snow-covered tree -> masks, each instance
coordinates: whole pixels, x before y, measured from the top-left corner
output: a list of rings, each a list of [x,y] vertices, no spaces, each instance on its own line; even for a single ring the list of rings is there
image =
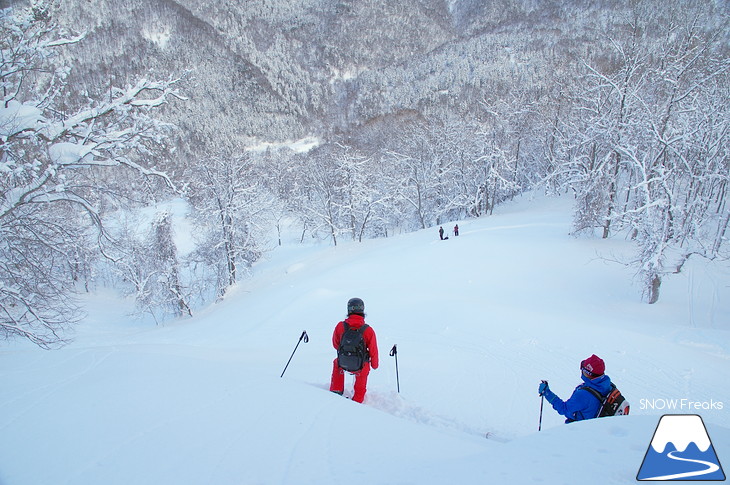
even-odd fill
[[[398,135],[399,148],[389,152],[389,161],[394,167],[394,172],[398,178],[394,181],[396,185],[395,192],[400,203],[407,208],[402,212],[410,214],[415,223],[415,227],[422,229],[441,222],[441,218],[448,203],[449,186],[451,182],[452,161],[443,150],[442,141],[426,123],[411,124]]]
[[[345,228],[351,234],[352,240],[362,241],[363,237],[370,235],[377,235],[381,236],[386,234],[384,228],[387,224],[386,208],[391,198],[381,180],[385,177],[383,167],[379,165],[374,157],[368,157],[351,146],[335,143],[332,153],[337,169],[342,174],[342,201],[340,202]]]
[[[333,153],[333,146],[322,146],[313,150],[304,158],[299,158],[301,162],[306,162],[306,166],[299,167],[298,174],[300,207],[304,212],[303,217],[312,222],[314,234],[323,230],[336,246],[340,233],[347,227],[343,208],[345,197],[345,172],[338,166],[338,162]]]
[[[725,49],[719,34],[704,30],[703,19],[698,15],[685,23],[669,27],[668,38],[672,40],[659,45],[656,64],[647,74],[647,81],[641,94],[640,133],[635,134],[629,143],[618,144],[618,149],[624,158],[632,174],[631,194],[635,197],[630,219],[637,236],[642,276],[650,304],[658,301],[662,275],[677,271],[691,254],[715,257],[708,249],[713,247],[713,239],[707,239],[706,226],[717,218],[710,201],[728,194],[720,195],[718,182],[728,178],[728,162],[726,149],[716,150],[729,142],[730,119],[724,96],[730,72],[730,62],[722,53]]]
[[[610,39],[613,55],[607,53],[602,66],[588,66],[585,81],[577,92],[570,122],[565,122],[563,173],[578,197],[576,229],[600,227],[605,238],[613,231],[628,229],[637,246],[636,266],[648,303],[657,302],[663,275],[678,271],[692,254],[717,257],[726,227],[724,220],[727,194],[724,188],[728,175],[728,131],[727,86],[729,69],[724,27],[714,25],[703,9],[683,11],[668,22],[657,19],[664,12],[651,9],[652,5],[637,4],[637,9],[627,22],[627,36],[620,40]],[[656,43],[644,35],[649,22],[661,26],[662,42]]]
[[[71,297],[82,260],[79,256],[88,252],[89,226],[96,226],[99,242],[104,243],[106,234],[101,223],[101,200],[110,194],[106,190],[109,171],[129,171],[143,178],[152,177],[170,186],[172,182],[149,162],[164,130],[164,126],[147,115],[174,95],[175,81],[141,80],[124,89],[112,89],[108,99],[87,101],[85,105],[74,108],[64,105],[65,77],[69,68],[53,65],[57,49],[79,43],[84,36],[70,36],[59,30],[39,10],[20,11],[0,10],[0,78],[2,93],[0,108],[0,233],[0,330],[6,337],[23,336],[44,347],[51,347],[63,342],[62,328],[79,317]]]
[[[262,182],[264,178],[258,166],[250,156],[245,154],[238,156],[211,156],[189,168],[185,175],[187,182],[186,196],[193,208],[192,217],[200,231],[197,248],[194,258],[216,269],[217,279],[216,283],[217,295],[222,295],[241,278],[241,273],[258,260],[267,248],[267,237],[272,231],[279,202]]]
[[[124,253],[115,263],[115,267],[123,280],[131,283],[130,296],[134,297],[138,311],[152,315],[158,322],[169,316],[192,316],[190,305],[190,289],[185,285],[181,274],[183,270],[178,255],[178,251],[173,239],[172,214],[167,211],[161,211],[155,215],[154,219],[141,227],[138,220],[131,224],[127,221],[118,237],[117,250]]]

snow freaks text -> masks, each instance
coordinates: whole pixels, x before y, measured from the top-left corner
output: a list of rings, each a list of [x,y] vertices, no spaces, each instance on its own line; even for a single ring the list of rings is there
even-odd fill
[[[690,412],[703,410],[707,411],[714,410],[721,410],[725,407],[723,402],[710,399],[709,401],[697,401],[685,398],[677,399],[671,399],[663,398],[651,399],[641,398],[639,404],[640,410],[652,410],[685,411]]]

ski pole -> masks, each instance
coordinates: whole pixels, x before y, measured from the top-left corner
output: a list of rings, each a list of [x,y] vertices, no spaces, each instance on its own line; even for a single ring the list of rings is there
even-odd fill
[[[397,360],[397,344],[392,347],[392,348],[389,355],[393,357],[395,357],[396,375],[397,383],[397,389],[398,393],[400,392],[399,383],[398,358]]]
[[[284,377],[283,376],[289,365],[298,347],[302,340],[306,343],[308,343],[309,339],[307,334],[306,331],[303,331],[295,347],[295,348],[290,357],[280,377]]]
[[[541,426],[543,413],[544,395],[543,393],[541,396],[540,412],[539,419],[539,424],[538,431],[541,431]],[[547,383],[547,381],[543,380],[542,381],[543,383]]]

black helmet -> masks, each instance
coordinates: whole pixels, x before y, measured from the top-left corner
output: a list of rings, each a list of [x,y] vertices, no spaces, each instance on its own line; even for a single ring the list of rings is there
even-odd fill
[[[354,314],[364,314],[365,309],[363,300],[359,298],[352,298],[348,301],[347,308],[347,315]]]

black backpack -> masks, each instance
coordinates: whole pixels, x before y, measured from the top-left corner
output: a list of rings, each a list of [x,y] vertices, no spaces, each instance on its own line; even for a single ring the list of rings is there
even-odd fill
[[[580,387],[588,391],[601,402],[601,406],[596,417],[601,417],[623,415],[629,415],[630,406],[629,403],[617,388],[612,382],[610,392],[605,396],[601,395],[597,390],[587,386]]]
[[[359,328],[350,327],[345,320],[343,321],[344,331],[338,350],[338,363],[339,367],[349,372],[355,372],[360,371],[369,358],[366,346],[363,337],[364,331],[368,328],[368,324],[364,324]]]

